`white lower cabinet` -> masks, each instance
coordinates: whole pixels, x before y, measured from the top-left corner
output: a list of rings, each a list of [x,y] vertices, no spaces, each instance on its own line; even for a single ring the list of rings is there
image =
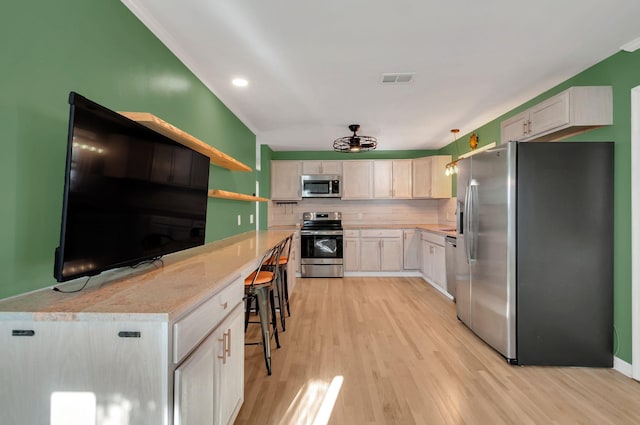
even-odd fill
[[[244,399],[244,322],[243,305],[238,305],[217,331],[219,345],[216,355],[216,364],[215,373],[217,386],[216,390],[217,396],[214,404],[218,407],[215,417],[220,419],[215,424],[228,425],[232,424],[239,411]]]
[[[357,230],[353,231],[346,230],[344,236],[344,253],[343,251],[344,271],[347,272],[352,272],[359,271],[360,267],[360,246],[359,233]]]
[[[174,410],[175,418],[174,425],[197,424],[214,424],[214,383],[216,379],[215,372],[215,357],[218,343],[216,334],[211,334],[199,347],[196,351],[192,353],[174,373]]]
[[[39,320],[6,320],[0,321],[0,357],[4,365],[0,368],[0,394],[3,406],[12,408],[2,409],[3,424],[50,424],[89,423],[100,425],[119,423],[150,425],[169,424],[168,414],[171,410],[169,402],[172,393],[167,386],[169,366],[166,322],[141,319],[112,321],[105,319],[43,321]]]
[[[404,270],[415,270],[419,269],[420,261],[419,255],[420,253],[420,231],[413,229],[411,230],[407,229],[402,231],[404,236],[403,247],[404,257],[403,266]]]
[[[221,424],[226,425],[232,423],[239,410],[243,400],[244,364],[244,347],[243,310],[240,304],[215,331],[211,333],[189,357],[176,369],[174,378],[175,386],[174,399],[175,425]]]
[[[399,271],[403,270],[403,243],[402,230],[388,229],[374,230],[369,229],[360,231],[360,271]]]
[[[446,271],[444,237],[430,232],[422,232],[421,239],[421,265],[420,269],[424,278],[431,283],[437,286],[446,292],[447,288],[446,277]]]
[[[209,298],[196,300],[188,313],[176,320],[168,320],[166,314],[144,313],[84,313],[59,319],[43,320],[27,313],[32,318],[16,321],[17,313],[0,313],[0,356],[5,367],[0,368],[0,399],[4,408],[2,424],[63,424],[90,423],[96,425],[125,424],[156,425],[232,424],[243,402],[244,366],[243,280],[240,276]],[[19,368],[6,365],[25,365]]]

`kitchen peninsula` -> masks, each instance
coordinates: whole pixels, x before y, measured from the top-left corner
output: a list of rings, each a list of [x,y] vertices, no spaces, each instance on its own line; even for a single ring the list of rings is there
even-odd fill
[[[3,389],[0,406],[8,423],[63,423],[65,418],[98,418],[98,423],[174,424],[194,417],[211,419],[208,423],[232,423],[242,403],[244,375],[243,279],[254,269],[265,251],[290,235],[288,231],[252,231],[171,255],[139,272],[114,271],[92,278],[84,290],[67,294],[82,285],[84,279],[61,285],[59,292],[48,288],[0,301],[0,354],[5,362],[0,374]]]

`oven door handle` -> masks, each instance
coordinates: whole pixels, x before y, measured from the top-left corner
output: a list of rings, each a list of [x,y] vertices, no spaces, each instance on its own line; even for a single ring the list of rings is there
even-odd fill
[[[301,236],[311,235],[328,236],[339,236],[343,235],[344,232],[341,230],[301,230],[300,233]]]

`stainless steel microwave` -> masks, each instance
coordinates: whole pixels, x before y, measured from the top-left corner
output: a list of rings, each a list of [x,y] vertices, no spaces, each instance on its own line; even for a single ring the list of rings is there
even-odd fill
[[[301,179],[302,193],[303,198],[341,198],[341,175],[317,174],[319,175],[302,175]]]

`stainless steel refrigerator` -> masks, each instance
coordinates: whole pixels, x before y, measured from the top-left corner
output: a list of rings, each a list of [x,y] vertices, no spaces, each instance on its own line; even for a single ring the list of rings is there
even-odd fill
[[[457,193],[456,304],[458,318],[513,364],[613,367],[613,142],[510,142],[458,162]]]

